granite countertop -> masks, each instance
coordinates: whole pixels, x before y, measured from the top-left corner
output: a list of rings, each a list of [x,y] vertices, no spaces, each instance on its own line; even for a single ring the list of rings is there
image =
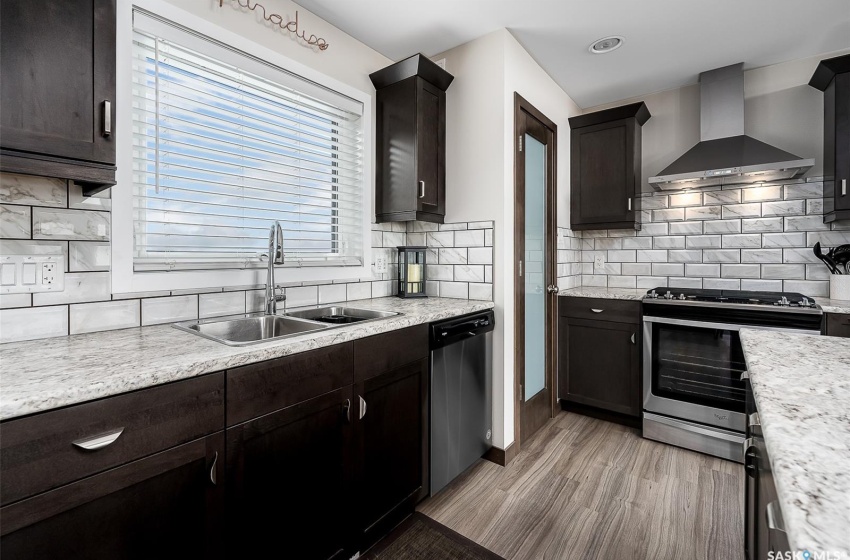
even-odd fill
[[[850,301],[846,300],[831,300],[827,298],[815,298],[818,305],[819,304],[825,313],[833,313],[850,314]]]
[[[596,287],[585,286],[561,290],[557,293],[560,296],[608,299],[630,300],[641,300],[646,294],[646,290],[640,289],[616,288]]]
[[[271,359],[398,329],[492,308],[493,302],[440,298],[406,299],[389,297],[346,302],[346,306],[403,313],[395,317],[320,331],[276,341],[241,347],[232,347],[164,325],[61,337],[0,345],[2,372],[0,376],[0,421],[16,417],[105,397],[247,364]]]
[[[846,558],[850,552],[850,420],[850,339],[743,329],[740,334],[765,443],[770,459],[779,502],[791,548],[800,551],[840,551]]]

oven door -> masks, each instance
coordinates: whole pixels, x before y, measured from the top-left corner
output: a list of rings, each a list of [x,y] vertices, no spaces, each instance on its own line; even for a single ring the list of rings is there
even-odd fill
[[[740,377],[746,368],[738,331],[742,328],[762,328],[757,326],[748,326],[651,316],[644,316],[644,410],[654,413],[740,432],[745,431],[745,386]],[[812,334],[812,331],[766,327],[771,330]]]

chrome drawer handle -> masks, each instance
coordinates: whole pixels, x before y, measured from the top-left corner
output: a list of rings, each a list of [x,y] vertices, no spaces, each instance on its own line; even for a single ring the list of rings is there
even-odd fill
[[[113,443],[119,438],[125,429],[122,427],[93,437],[72,442],[72,445],[85,450],[92,451],[106,447]]]
[[[605,310],[601,309],[591,308],[591,311],[595,313],[601,313]]]
[[[111,103],[109,100],[103,100],[103,115],[102,136],[107,137],[111,136],[112,130],[112,126]]]
[[[754,427],[761,426],[760,422],[760,418],[758,412],[753,412],[755,413],[751,413],[748,417],[748,423],[749,427],[753,428]]]
[[[781,513],[781,510],[779,510],[777,501],[774,501],[767,504],[766,509],[766,522],[769,529],[780,532],[785,533],[784,520]]]
[[[361,419],[365,416],[367,408],[366,402],[361,395],[359,397],[360,408],[359,413],[359,419]]]
[[[217,485],[216,474],[216,466],[218,457],[218,453],[216,451],[215,453],[210,472],[210,480],[213,485]]]
[[[841,194],[842,196],[846,196],[847,194],[847,181],[846,179],[842,179],[842,185]]]
[[[746,438],[742,443],[743,450],[743,454],[746,455],[750,449],[750,448],[754,447],[755,443],[754,438],[750,437],[751,438]]]
[[[741,373],[740,380],[742,381],[749,380],[750,378],[748,371],[745,371]]]
[[[419,181],[420,187],[420,192],[419,197],[420,199],[425,197],[425,181],[421,180]]]

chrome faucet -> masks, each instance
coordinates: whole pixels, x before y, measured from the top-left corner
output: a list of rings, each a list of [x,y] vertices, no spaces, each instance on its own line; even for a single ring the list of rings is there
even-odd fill
[[[275,221],[270,229],[268,251],[268,259],[267,278],[265,296],[265,312],[268,316],[276,314],[277,308],[277,302],[286,300],[286,294],[276,295],[274,283],[274,265],[279,264],[285,264],[285,259],[283,249],[283,233],[279,222]]]

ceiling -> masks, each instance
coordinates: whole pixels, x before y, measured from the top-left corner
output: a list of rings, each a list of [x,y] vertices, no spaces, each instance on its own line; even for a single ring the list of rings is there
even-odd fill
[[[699,72],[743,61],[748,69],[850,48],[850,3],[846,0],[584,0],[321,0],[297,0],[299,4],[391,59],[396,61],[418,52],[432,56],[503,27],[508,29],[533,57],[582,108],[695,83]],[[626,41],[620,49],[601,56],[588,53],[591,42],[609,35],[624,35]]]

